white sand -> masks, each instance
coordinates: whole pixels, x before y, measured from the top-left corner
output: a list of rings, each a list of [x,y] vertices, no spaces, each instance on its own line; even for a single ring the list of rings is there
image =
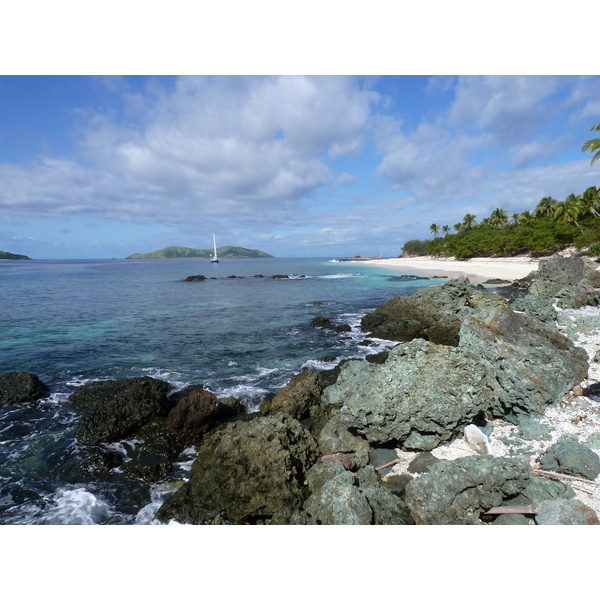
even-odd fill
[[[361,261],[363,264],[395,269],[410,273],[420,273],[424,275],[445,275],[451,278],[466,275],[472,284],[482,283],[489,279],[504,279],[512,281],[516,279],[521,279],[537,269],[539,260],[526,257],[504,258],[475,258],[464,261],[426,256],[411,258],[393,258],[365,261]]]

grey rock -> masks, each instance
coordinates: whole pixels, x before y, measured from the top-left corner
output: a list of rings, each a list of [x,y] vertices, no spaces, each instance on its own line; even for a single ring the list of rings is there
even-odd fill
[[[339,461],[343,465],[346,470],[351,471],[356,471],[358,467],[356,463],[353,458],[346,454],[339,452],[334,454],[325,455],[321,457],[321,461],[326,461],[330,460]]]
[[[382,479],[382,485],[394,494],[404,500],[406,485],[413,479],[409,474],[404,473],[399,475],[390,475]]]
[[[481,524],[480,515],[490,508],[501,505],[505,498],[516,495],[526,487],[532,474],[528,461],[521,459],[483,456],[461,458],[451,461],[441,461],[431,467],[430,471],[407,484],[406,489],[405,501],[416,524],[432,524],[436,525],[453,524]]]
[[[546,500],[539,503],[540,510],[539,514],[535,517],[537,525],[596,525],[600,524],[598,517],[595,511],[577,499],[562,499]]]
[[[540,262],[538,268],[528,293],[529,298],[541,298],[549,300],[557,299],[557,306],[565,309],[570,308],[574,309],[589,305],[598,306],[598,289],[600,285],[600,273],[597,269],[597,264],[581,257],[571,257],[567,258],[556,255]]]
[[[181,446],[190,446],[198,444],[201,440],[203,435],[209,430],[213,423],[215,411],[217,406],[217,398],[213,393],[200,387],[193,389],[178,401],[168,414],[166,425],[169,433]]]
[[[521,439],[531,441],[550,440],[552,436],[551,435],[549,426],[543,423],[540,423],[537,419],[529,417],[524,417],[519,420],[518,428],[518,432]]]
[[[404,502],[380,482],[379,478],[372,467],[363,468],[356,474],[352,474],[333,462],[326,466],[326,463],[316,465],[310,470],[307,479],[311,494],[305,503],[305,509],[308,524],[338,525],[365,524],[413,524],[413,521]]]
[[[369,464],[374,468],[378,468],[397,459],[398,455],[394,449],[386,448],[371,448],[369,455]],[[386,475],[393,469],[393,465],[377,471],[381,476]]]
[[[542,469],[555,472],[583,478],[593,480],[600,474],[600,458],[594,451],[572,439],[571,437],[562,436],[554,445],[552,445],[540,459],[540,465]]]
[[[576,496],[574,491],[569,485],[541,476],[533,476],[530,480],[526,488],[516,496],[505,501],[503,504],[508,505],[523,505],[538,504],[543,501],[561,498],[566,499],[570,499]]]
[[[397,445],[407,450],[430,450],[458,435],[466,425],[473,423],[485,412],[491,417],[514,419],[542,412],[547,405],[557,401],[576,383],[584,379],[587,374],[587,354],[556,330],[534,318],[501,307],[488,310],[479,310],[465,316],[460,331],[460,343],[458,348],[435,344],[419,339],[394,347],[384,365],[369,364],[365,361],[350,361],[343,366],[335,384],[325,388],[322,398],[323,409],[338,411],[341,420],[347,428],[366,438],[371,445]]]
[[[519,298],[510,304],[510,308],[511,310],[523,312],[538,319],[543,322],[549,324],[555,324],[557,317],[557,312],[554,308],[551,300],[540,298]]]
[[[332,454],[340,452],[350,454],[359,467],[364,466],[369,462],[370,445],[364,438],[351,434],[347,427],[340,419],[338,415],[334,415],[326,420],[323,427],[316,436],[321,452],[325,454]]]

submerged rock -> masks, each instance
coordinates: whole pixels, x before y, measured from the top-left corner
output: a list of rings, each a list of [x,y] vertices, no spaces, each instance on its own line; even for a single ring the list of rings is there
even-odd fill
[[[449,524],[481,524],[480,514],[495,506],[499,506],[505,498],[516,495],[526,487],[530,479],[531,469],[527,460],[518,458],[495,458],[487,456],[459,458],[453,461],[441,461],[433,465],[428,473],[423,475],[407,484],[405,492],[406,503],[416,524],[444,525]]]
[[[145,376],[123,380],[99,381],[82,386],[73,392],[69,398],[74,405],[83,410],[83,414],[76,429],[76,434],[79,441],[85,444],[109,443],[125,438],[156,417],[167,415],[167,395],[171,388],[168,382]]]
[[[31,402],[49,396],[49,389],[47,385],[41,381],[37,375],[26,372],[8,372],[0,375],[0,407],[18,404],[25,402]]]
[[[191,469],[189,481],[164,503],[155,517],[164,523],[173,520],[183,523],[205,524],[214,522],[251,523],[261,520],[289,524],[299,512],[309,491],[305,485],[306,472],[319,458],[318,446],[311,434],[296,420],[284,414],[275,413],[229,423],[207,434],[198,449],[198,454]]]

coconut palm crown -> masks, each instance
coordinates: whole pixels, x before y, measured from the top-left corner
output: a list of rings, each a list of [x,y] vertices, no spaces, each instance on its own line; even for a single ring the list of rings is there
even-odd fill
[[[594,162],[600,158],[600,139],[597,138],[586,141],[582,147],[582,152],[595,153],[591,160],[590,166],[594,164]],[[596,131],[594,132],[600,133],[600,124],[599,124],[591,128],[591,131]]]

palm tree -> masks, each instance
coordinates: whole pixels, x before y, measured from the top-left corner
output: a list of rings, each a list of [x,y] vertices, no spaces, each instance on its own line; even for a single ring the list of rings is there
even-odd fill
[[[581,217],[582,216],[592,215],[596,217],[600,216],[600,191],[595,186],[591,186],[584,191],[580,198]]]
[[[521,213],[519,217],[522,224],[528,223],[533,219],[533,215],[529,211],[525,211]]]
[[[440,227],[436,224],[432,224],[429,229],[430,229],[435,238],[439,233]]]
[[[570,194],[564,201],[558,204],[554,215],[554,219],[559,222],[573,223],[582,231],[578,221],[581,215],[581,204],[580,197]]]
[[[591,153],[596,152],[596,154],[592,157],[591,161],[590,166],[594,164],[594,162],[600,158],[600,139],[593,139],[586,141],[582,147],[582,151]],[[600,133],[600,124],[599,124],[591,128],[591,131],[595,131]]]
[[[457,233],[463,231],[464,227],[464,223],[458,223],[453,226],[453,227]]]
[[[451,229],[450,226],[446,225],[444,225],[443,227],[442,225],[442,230],[444,234],[444,235],[448,235]]]
[[[520,218],[521,218],[519,213],[516,213],[512,215],[511,219],[511,223],[516,225],[520,223]]]
[[[476,220],[476,215],[466,214],[464,218],[463,219],[463,224],[464,230],[469,230],[475,227],[476,223],[475,218]]]
[[[489,222],[492,227],[501,228],[507,224],[508,220],[508,215],[507,211],[501,208],[497,208],[491,213],[489,218]]]
[[[553,218],[557,207],[559,203],[558,201],[551,197],[546,197],[541,199],[534,210],[534,216],[537,218],[546,217]]]

